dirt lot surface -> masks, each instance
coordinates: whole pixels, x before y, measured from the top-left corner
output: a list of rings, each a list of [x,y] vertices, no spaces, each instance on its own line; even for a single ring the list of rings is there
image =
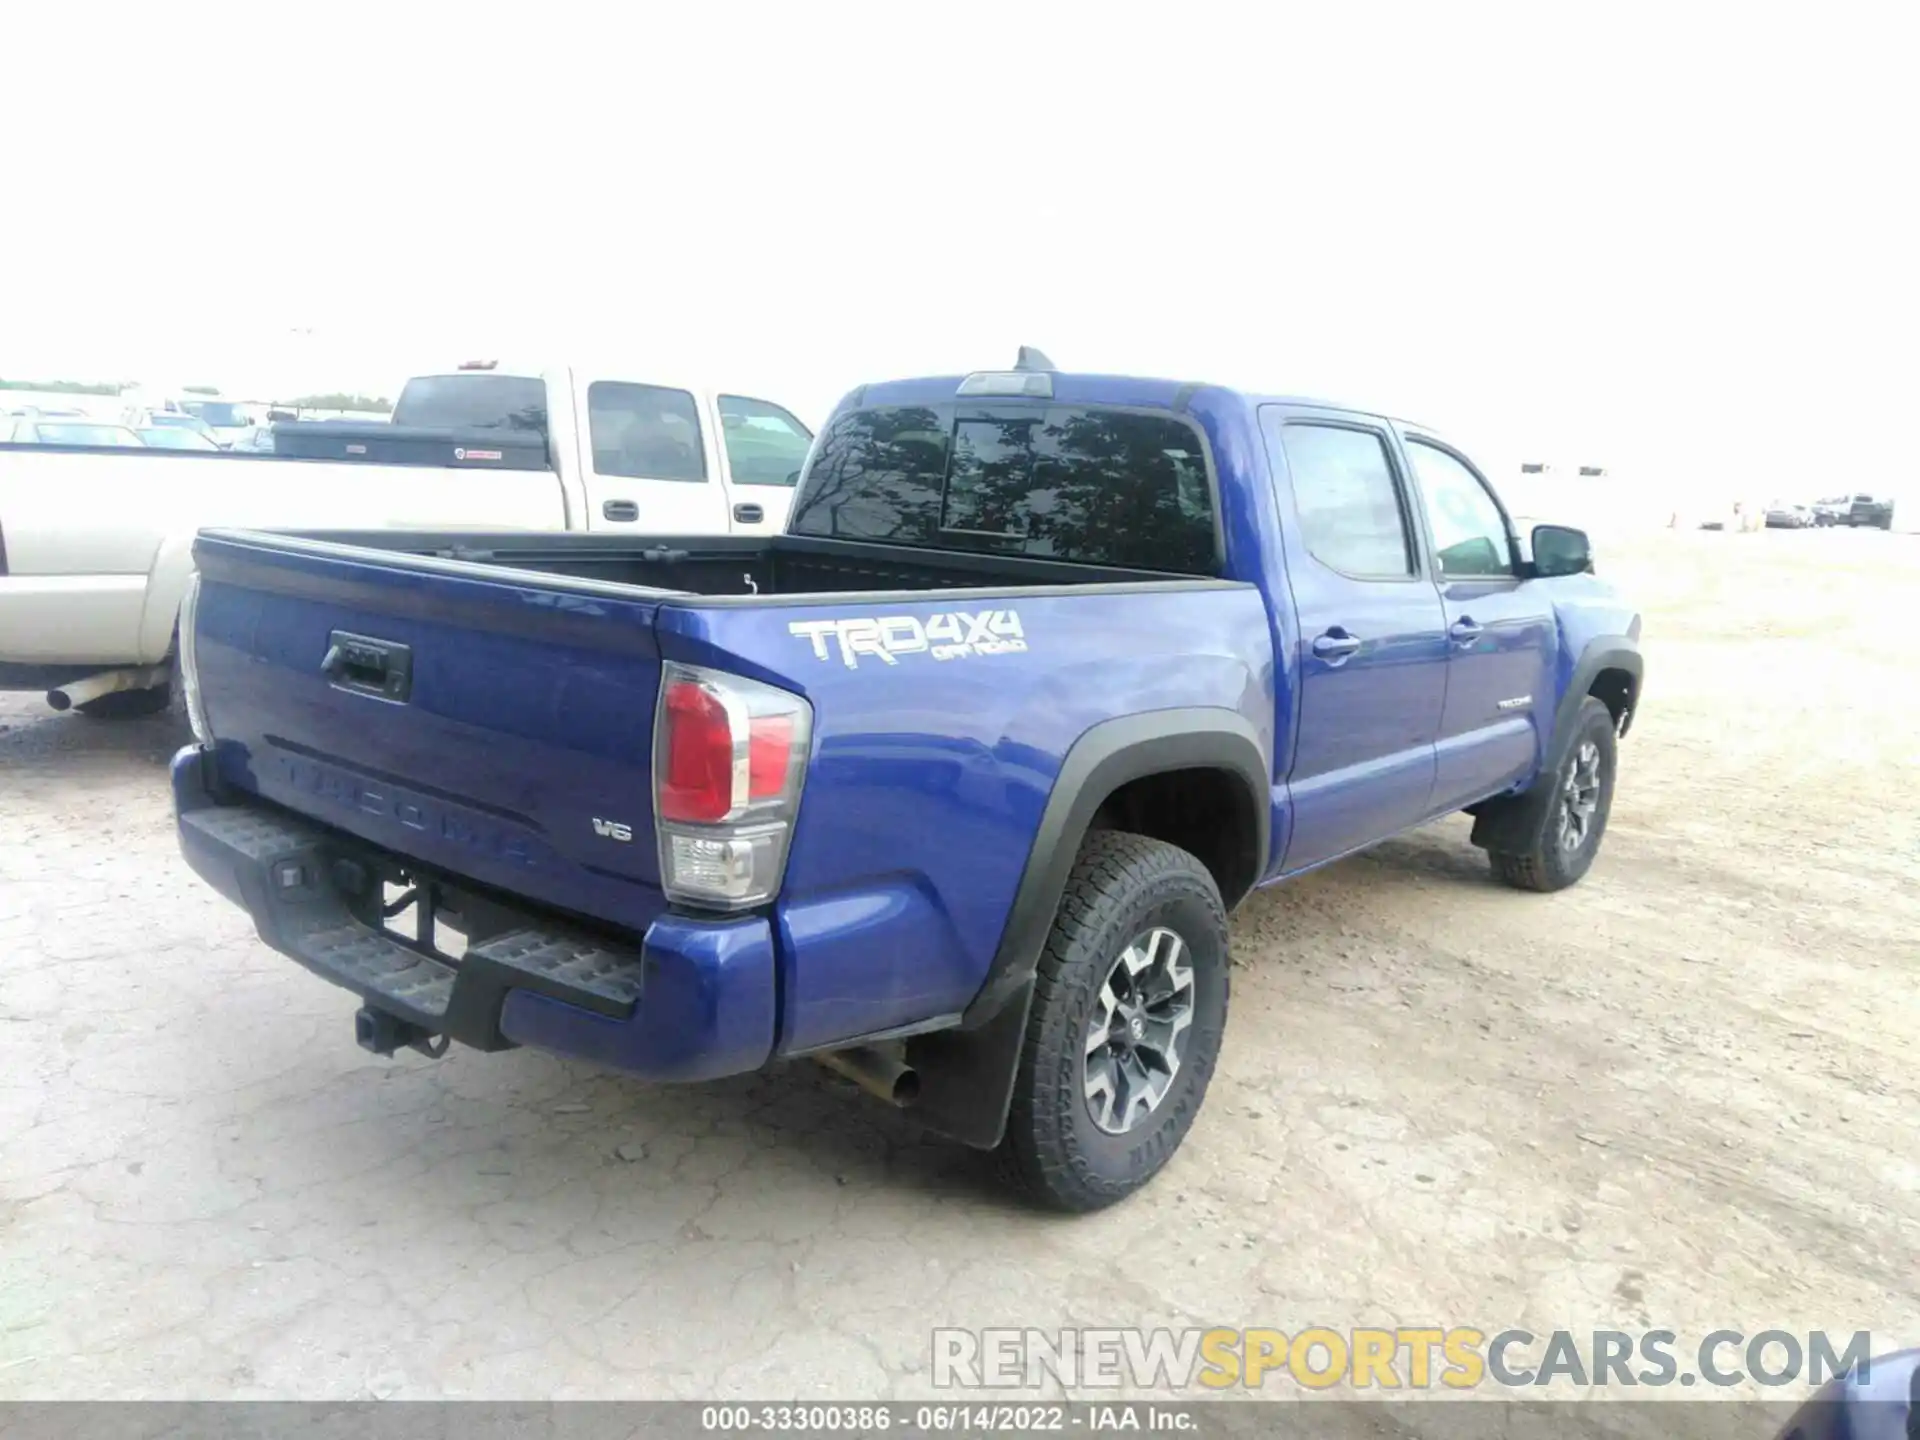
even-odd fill
[[[1915,1139],[1920,940],[1920,538],[1876,533],[1658,534],[1601,560],[1645,605],[1648,682],[1604,852],[1587,882],[1555,898],[1497,889],[1457,819],[1252,899],[1237,916],[1234,1006],[1223,1065],[1197,1129],[1168,1172],[1135,1201],[1086,1220],[1039,1217],[1001,1199],[981,1164],[809,1066],[695,1089],[656,1089],[528,1052],[380,1062],[354,1047],[351,999],[275,956],[176,857],[164,783],[164,732],[53,715],[33,696],[0,699],[0,1397],[917,1396],[929,1393],[932,1326],[1460,1324],[1497,1328],[1873,1329],[1883,1349],[1920,1342],[1920,1148]]]

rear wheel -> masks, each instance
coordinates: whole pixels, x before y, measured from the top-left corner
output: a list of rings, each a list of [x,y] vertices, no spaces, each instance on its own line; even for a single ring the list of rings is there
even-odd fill
[[[1584,876],[1596,857],[1609,818],[1617,760],[1616,734],[1612,714],[1601,700],[1590,696],[1583,701],[1567,753],[1554,776],[1544,781],[1554,787],[1529,847],[1523,851],[1489,850],[1494,875],[1517,888],[1548,892],[1568,887]]]
[[[1090,835],[1079,853],[1039,965],[1005,1136],[998,1152],[1003,1171],[1015,1185],[1054,1209],[1083,1212],[1107,1206],[1147,1184],[1178,1148],[1201,1106],[1218,1055],[1228,1003],[1228,928],[1224,905],[1211,875],[1194,855],[1164,842],[1129,833],[1104,831]]]

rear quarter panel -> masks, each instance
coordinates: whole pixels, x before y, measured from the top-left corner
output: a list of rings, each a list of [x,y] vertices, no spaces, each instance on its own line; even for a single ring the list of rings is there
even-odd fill
[[[980,987],[999,943],[1053,782],[1071,745],[1093,725],[1120,715],[1196,706],[1233,711],[1251,724],[1270,757],[1274,726],[1269,619],[1258,591],[1248,586],[1215,584],[1190,588],[949,594],[894,604],[810,602],[754,607],[662,606],[657,626],[663,657],[729,669],[797,690],[815,706],[815,741],[777,923],[786,970],[781,1049],[790,1052],[959,1013]],[[938,660],[929,652],[846,657],[829,641],[823,655],[799,625],[849,618],[911,617],[926,626],[939,614],[1010,611],[1017,615],[1025,650]]]

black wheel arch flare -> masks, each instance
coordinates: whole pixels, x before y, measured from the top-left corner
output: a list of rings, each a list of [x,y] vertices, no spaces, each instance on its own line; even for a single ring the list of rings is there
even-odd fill
[[[909,1039],[908,1055],[922,1082],[915,1116],[928,1126],[978,1148],[993,1148],[1003,1134],[1031,999],[1035,969],[1081,843],[1105,801],[1129,781],[1178,770],[1215,769],[1235,776],[1246,790],[1247,811],[1233,818],[1249,830],[1244,842],[1252,851],[1245,884],[1221,898],[1231,910],[1266,870],[1271,840],[1271,760],[1251,722],[1239,712],[1215,707],[1185,707],[1118,717],[1089,728],[1068,751],[1035,834],[1002,937],[985,979],[958,1027]]]

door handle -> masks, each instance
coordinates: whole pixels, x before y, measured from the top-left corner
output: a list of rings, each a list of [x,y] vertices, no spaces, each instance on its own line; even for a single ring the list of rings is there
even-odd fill
[[[764,510],[759,504],[743,503],[734,505],[732,512],[734,519],[742,523],[759,523],[764,517]]]
[[[639,509],[636,502],[625,500],[610,500],[603,503],[602,508],[603,517],[611,521],[626,522],[636,521],[639,517]]]
[[[1336,663],[1358,651],[1362,644],[1361,640],[1337,627],[1313,639],[1311,646],[1312,653],[1318,658]]]
[[[1484,628],[1469,617],[1463,616],[1449,627],[1449,637],[1457,643],[1469,645],[1479,638]]]

